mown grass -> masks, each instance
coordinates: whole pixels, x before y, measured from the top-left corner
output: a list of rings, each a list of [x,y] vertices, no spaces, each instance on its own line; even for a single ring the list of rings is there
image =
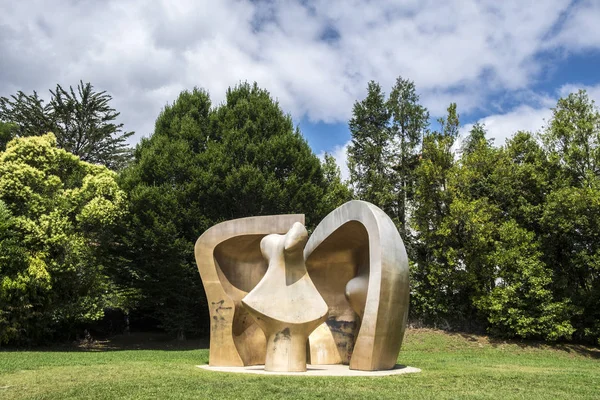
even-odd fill
[[[496,341],[480,336],[453,334],[429,330],[408,330],[399,363],[421,368],[422,373],[384,377],[285,377],[230,374],[205,371],[195,366],[208,361],[208,350],[169,348],[146,350],[82,350],[58,348],[41,351],[0,351],[0,399],[155,399],[279,399],[283,398],[300,399],[327,398],[350,399],[380,399],[395,398],[418,399],[494,398],[511,399],[571,399],[600,398],[600,349],[569,345],[553,346]]]

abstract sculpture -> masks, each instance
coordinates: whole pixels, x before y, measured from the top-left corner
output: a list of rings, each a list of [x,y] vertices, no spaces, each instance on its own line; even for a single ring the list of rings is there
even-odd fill
[[[245,218],[224,222],[209,229],[196,242],[195,253],[199,271],[205,288],[211,316],[211,334],[209,362],[211,366],[244,366],[265,364],[266,371],[305,371],[307,358],[310,364],[349,364],[350,369],[369,371],[390,369],[395,366],[405,330],[409,297],[408,262],[402,239],[390,218],[376,206],[362,201],[351,201],[341,206],[324,218],[308,239],[303,215],[285,215]]]

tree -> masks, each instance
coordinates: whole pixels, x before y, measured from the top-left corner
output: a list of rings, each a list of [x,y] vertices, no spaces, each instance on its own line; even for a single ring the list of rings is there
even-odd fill
[[[27,95],[20,90],[16,95],[12,95],[11,98],[0,97],[0,121],[12,124],[16,127],[14,133],[14,137],[22,137],[43,135],[54,130],[55,126],[51,117],[51,112],[50,105],[44,105],[44,100],[39,97],[35,90],[32,95]]]
[[[428,135],[424,141],[423,158],[417,170],[418,180],[414,223],[419,241],[417,245],[417,265],[412,269],[415,280],[415,304],[425,321],[474,329],[484,326],[485,321],[473,306],[473,300],[490,289],[493,281],[488,258],[494,243],[494,223],[498,213],[497,208],[486,198],[491,186],[486,178],[493,170],[498,156],[497,151],[484,140],[480,141],[472,153],[464,156],[455,163],[451,152],[454,136],[443,133],[456,131],[441,124],[441,132]],[[448,120],[454,120],[455,108],[450,106]]]
[[[114,122],[120,114],[108,104],[113,98],[105,92],[94,92],[92,84],[80,82],[76,92],[71,86],[67,91],[58,84],[55,91],[50,91],[51,95],[49,103],[45,106],[43,100],[35,92],[31,95],[27,95],[20,91],[9,98],[0,97],[0,121],[11,123],[17,126],[15,137],[21,137],[42,135],[48,132],[54,132],[56,137],[58,146],[78,156],[84,161],[92,163],[105,165],[111,169],[120,169],[131,159],[131,151],[126,141],[134,132],[122,132],[123,124],[118,124]]]
[[[22,245],[17,234],[17,222],[4,202],[0,201],[0,274],[4,277],[0,283],[0,344],[8,342],[11,340],[19,337],[20,324],[18,320],[28,313],[27,306],[30,304],[25,300],[25,296],[16,296],[11,302],[10,295],[10,287],[13,282],[10,280],[9,275],[11,271],[27,271],[28,265],[27,249]],[[17,292],[23,292],[22,289]]]
[[[306,212],[307,226],[315,226],[326,211],[322,201],[326,187],[320,162],[293,124],[267,92],[256,85],[244,83],[228,90],[224,104],[212,109],[208,93],[198,89],[182,92],[174,103],[165,107],[157,119],[154,134],[137,145],[133,164],[123,172],[121,181],[130,194],[131,218],[123,239],[127,253],[124,258],[129,260],[123,271],[128,271],[122,279],[130,279],[142,293],[150,314],[158,319],[163,327],[180,338],[208,329],[208,310],[192,252],[195,240],[207,229],[224,220],[257,215]]]
[[[417,181],[413,222],[416,233],[416,262],[412,269],[414,313],[429,323],[444,323],[474,329],[485,327],[494,334],[507,337],[538,338],[553,340],[570,337],[574,330],[570,320],[571,302],[556,297],[552,291],[552,269],[547,266],[540,250],[539,221],[541,206],[545,200],[548,172],[543,152],[530,133],[519,132],[502,148],[493,147],[482,126],[477,124],[472,128],[464,142],[460,159],[455,164],[451,148],[458,123],[455,106],[448,107],[448,118],[442,120],[442,129],[426,136],[423,143],[422,159],[416,171]],[[450,127],[446,121],[456,121]]]
[[[389,120],[389,112],[384,93],[378,83],[371,81],[368,85],[366,98],[359,102],[355,102],[353,109],[353,115],[349,123],[349,127],[352,137],[352,141],[348,148],[348,164],[350,172],[350,182],[357,198],[376,204],[389,214],[395,215],[393,208],[395,196],[394,191],[395,181],[394,172],[391,167],[391,159],[390,146],[391,136],[388,124]]]
[[[551,120],[542,136],[544,142],[552,160],[561,166],[561,173],[559,177],[566,184],[579,187],[583,186],[592,187],[597,181],[600,174],[600,111],[584,90],[580,90],[576,93],[571,93],[565,98],[559,99]]]
[[[493,148],[477,128],[470,137],[470,151],[465,152],[451,184],[456,195],[451,208],[460,212],[451,213],[445,231],[452,233],[456,240],[451,247],[455,249],[456,259],[463,267],[462,278],[452,280],[460,283],[458,303],[472,319],[484,320],[489,331],[501,336],[554,340],[571,337],[574,330],[569,318],[572,309],[568,301],[556,297],[552,291],[552,269],[546,264],[540,249],[540,236],[536,236],[536,217],[539,213],[540,202],[544,200],[543,190],[545,181],[544,166],[540,159],[539,147],[528,133],[519,133],[502,148]]]
[[[448,244],[447,232],[442,229],[443,223],[448,216],[453,198],[448,186],[450,174],[454,165],[454,156],[452,148],[457,135],[459,123],[456,104],[452,103],[448,108],[448,117],[439,119],[441,131],[427,133],[423,139],[418,164],[413,173],[414,185],[414,209],[410,222],[415,234],[413,264],[411,270],[414,290],[412,312],[422,320],[434,322],[440,317],[444,318],[449,306],[444,302],[452,297],[444,293],[440,286],[449,287],[449,283],[441,283],[451,275],[452,263],[444,249]]]
[[[600,190],[595,188],[564,187],[554,190],[548,195],[540,221],[546,262],[553,267],[553,291],[556,297],[572,303],[574,307],[571,317],[571,321],[577,330],[576,338],[599,342],[600,338],[600,313],[598,306],[600,299],[600,222]]]
[[[420,106],[412,82],[399,78],[387,101],[378,84],[370,82],[366,99],[355,104],[350,125],[353,140],[349,150],[349,167],[356,196],[379,205],[394,218],[403,238],[407,239],[411,268],[411,308],[413,316],[430,323],[479,329],[485,328],[497,335],[524,338],[600,340],[600,317],[597,305],[600,300],[600,252],[598,232],[600,209],[600,111],[583,90],[559,100],[547,127],[538,138],[530,133],[519,131],[501,147],[494,147],[482,124],[475,124],[463,142],[458,159],[452,149],[458,134],[459,118],[455,104],[451,104],[438,132],[427,131],[427,111]],[[420,142],[421,152],[416,154]]]
[[[105,167],[82,162],[78,157],[56,147],[56,139],[52,133],[39,137],[18,138],[8,143],[6,151],[0,154],[0,213],[3,217],[0,226],[0,273],[3,277],[0,286],[0,324],[3,328],[0,341],[5,342],[38,343],[62,335],[72,335],[80,325],[101,318],[105,307],[119,303],[114,295],[113,285],[104,270],[106,266],[98,251],[106,242],[106,230],[118,223],[124,212],[126,194],[117,187],[116,174]]]
[[[551,290],[552,271],[543,263],[538,241],[533,233],[521,228],[513,219],[497,225],[497,240],[495,248],[489,258],[495,268],[491,270],[494,281],[491,290],[474,299],[474,303],[486,316],[489,323],[488,331],[497,335],[506,337],[539,338],[552,341],[565,338],[569,339],[575,330],[570,321],[570,314],[573,310],[568,301],[556,301]]]
[[[410,213],[410,206],[414,192],[414,171],[418,162],[417,149],[427,129],[429,116],[427,110],[419,104],[419,97],[413,82],[399,77],[392,89],[387,99],[379,84],[373,81],[369,82],[366,98],[354,104],[352,117],[349,122],[349,126],[353,141],[348,148],[348,164],[350,172],[350,182],[357,198],[371,202],[382,208],[394,221],[404,239],[408,251],[412,256],[412,243],[410,232],[407,225]]]
[[[414,171],[418,163],[417,148],[426,132],[429,122],[429,114],[426,108],[419,104],[419,96],[416,92],[416,87],[412,81],[398,77],[391,91],[387,104],[391,121],[390,132],[392,149],[393,167],[396,173],[396,216],[400,232],[407,239],[410,232],[407,228],[409,214],[409,204],[414,193]],[[443,124],[445,128],[453,129],[458,126],[458,117],[456,113],[456,105],[452,104],[453,110],[449,115],[447,123]],[[447,131],[445,135],[456,136],[457,132]]]
[[[600,208],[600,111],[585,91],[581,90],[558,100],[551,119],[541,137],[548,155],[550,190],[542,207],[540,219],[540,233],[543,240],[544,257],[547,264],[554,268],[553,291],[558,298],[571,300],[575,310],[572,314],[572,322],[576,329],[575,336],[580,339],[600,341],[600,315],[597,305],[600,300],[600,248],[599,244]]]
[[[338,207],[348,201],[352,200],[352,193],[346,184],[342,182],[340,169],[332,155],[325,153],[322,164],[325,186],[325,193],[322,201],[324,209],[324,214]]]
[[[4,151],[9,141],[16,137],[16,132],[18,127],[14,124],[2,122],[0,120],[0,152]]]

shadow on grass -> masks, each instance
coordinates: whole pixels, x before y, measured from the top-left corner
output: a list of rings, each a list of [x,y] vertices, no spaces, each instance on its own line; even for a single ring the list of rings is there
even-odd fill
[[[459,332],[449,332],[448,334],[452,336],[457,335],[470,342],[484,343],[495,348],[505,345],[515,345],[523,349],[533,349],[554,350],[569,353],[577,354],[583,356],[598,359],[600,359],[600,348],[587,346],[581,344],[559,343],[549,343],[540,341],[496,338],[483,335],[479,335]]]
[[[139,332],[136,333],[117,335],[105,338],[95,338],[91,340],[83,340],[66,343],[60,343],[49,346],[31,347],[3,347],[0,351],[28,351],[51,352],[99,352],[133,350],[152,350],[175,351],[196,350],[209,348],[209,338],[195,338],[187,340],[177,340],[166,334],[162,333],[153,333]]]
[[[209,337],[184,340],[177,340],[166,334],[154,332],[138,332],[125,335],[117,335],[106,338],[95,338],[95,340],[86,340],[41,347],[30,347],[26,348],[6,347],[0,348],[0,352],[5,351],[29,351],[52,352],[101,352],[133,350],[183,351],[205,349],[209,349]],[[600,359],[600,348],[578,344],[562,343],[550,344],[539,341],[494,338],[489,336],[462,332],[452,332],[427,328],[413,328],[406,331],[412,336],[418,336],[427,332],[436,334],[458,337],[469,343],[477,344],[481,347],[488,347],[497,348],[508,345],[515,345],[524,350],[532,349],[558,351],[596,359]]]

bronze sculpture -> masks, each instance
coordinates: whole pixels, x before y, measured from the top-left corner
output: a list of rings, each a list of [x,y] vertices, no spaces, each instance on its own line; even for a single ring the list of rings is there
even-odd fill
[[[310,364],[349,364],[350,369],[368,371],[391,369],[395,366],[406,324],[409,298],[408,261],[402,239],[390,218],[376,206],[362,201],[351,201],[339,207],[323,219],[308,240],[303,215],[285,215],[243,218],[218,224],[206,231],[198,240],[195,247],[196,258],[209,303],[211,319],[211,342],[209,362],[211,366],[241,366],[266,364],[265,369],[275,371],[301,371],[306,369],[307,357]],[[305,349],[307,334],[309,350]]]

